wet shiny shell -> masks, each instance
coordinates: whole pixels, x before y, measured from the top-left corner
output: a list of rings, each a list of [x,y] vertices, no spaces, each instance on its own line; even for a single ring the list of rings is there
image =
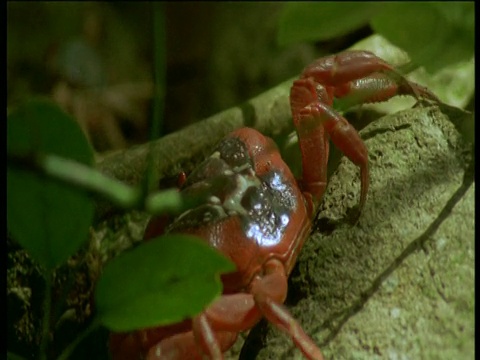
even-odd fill
[[[245,236],[255,241],[261,246],[272,246],[277,244],[282,240],[282,236],[290,220],[290,214],[295,211],[298,205],[298,200],[294,195],[292,187],[280,171],[274,170],[260,177],[255,174],[253,162],[244,143],[237,138],[226,138],[217,146],[212,155],[203,162],[188,178],[181,190],[184,194],[206,196],[207,202],[180,215],[168,227],[166,232],[181,232],[187,229],[193,229],[213,224],[231,216],[239,216]]]

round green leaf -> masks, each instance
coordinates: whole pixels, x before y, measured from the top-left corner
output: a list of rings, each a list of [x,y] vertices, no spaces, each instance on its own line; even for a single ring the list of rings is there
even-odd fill
[[[444,3],[401,2],[387,3],[382,12],[373,18],[371,24],[373,29],[395,45],[405,50],[416,64],[424,66],[427,71],[433,73],[449,65],[462,61],[470,60],[474,53],[474,43],[473,39],[474,27],[474,18],[473,3],[448,2]]]
[[[97,285],[95,296],[96,307],[100,321],[112,331],[129,331],[142,328],[171,324],[196,315],[222,292],[220,273],[235,271],[235,265],[199,238],[193,236],[176,234],[168,234],[150,241],[122,254],[108,263]]]
[[[51,270],[63,262],[76,251],[87,238],[89,227],[93,218],[94,207],[91,199],[83,192],[63,183],[40,175],[32,171],[10,165],[7,168],[7,226],[12,235],[29,253],[37,261],[45,268]],[[48,100],[32,100],[12,111],[7,117],[7,152],[12,155],[33,156],[37,153],[51,153],[90,165],[93,161],[93,153],[85,137],[77,123],[69,116]]]
[[[376,2],[292,2],[284,4],[280,18],[278,37],[278,41],[280,45],[286,45],[298,42],[325,40],[344,35],[364,25],[368,24],[369,21],[381,7]]]

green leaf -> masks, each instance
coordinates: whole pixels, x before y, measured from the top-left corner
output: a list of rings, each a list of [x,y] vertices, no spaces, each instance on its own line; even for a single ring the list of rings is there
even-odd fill
[[[199,238],[190,235],[168,234],[152,240],[112,260],[105,268],[96,288],[95,298],[99,319],[105,326],[114,331],[129,331],[141,328],[171,324],[196,315],[217,296],[221,295],[222,287],[219,274],[234,271],[236,266]]]
[[[384,5],[384,10],[373,18],[371,25],[373,29],[395,45],[400,47],[408,52],[413,62],[421,66],[431,73],[458,62],[470,60],[474,54],[474,3],[448,2],[441,3],[403,2],[392,2]]]
[[[7,351],[7,360],[26,360],[25,358],[14,353]]]
[[[281,45],[286,45],[298,42],[325,40],[344,35],[368,23],[373,16],[380,10],[383,5],[373,2],[292,2],[284,4],[279,22],[278,43]]]
[[[27,169],[11,166],[7,165],[7,226],[12,235],[40,265],[50,270],[59,265],[75,252],[88,237],[88,230],[93,218],[94,206],[90,198],[84,193],[66,184],[47,178]],[[33,156],[37,153],[51,153],[75,160],[85,164],[91,165],[93,161],[93,153],[84,135],[76,122],[52,103],[46,100],[32,100],[13,111],[7,118],[7,153],[23,156]]]

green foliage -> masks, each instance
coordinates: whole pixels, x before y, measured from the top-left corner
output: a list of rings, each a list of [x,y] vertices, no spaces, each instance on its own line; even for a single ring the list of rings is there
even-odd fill
[[[222,285],[218,274],[235,270],[234,264],[196,237],[185,235],[170,235],[157,238],[129,252],[124,253],[110,262],[105,268],[96,288],[96,305],[100,321],[109,328],[115,331],[125,331],[177,322],[197,314],[222,291]]]
[[[285,4],[280,19],[280,23],[278,35],[278,42],[282,45],[286,45],[303,41],[312,41],[325,40],[344,35],[364,25],[367,25],[370,20],[383,4],[376,2],[350,2],[290,2]]]
[[[284,45],[302,41],[324,40],[343,35],[369,23],[374,30],[395,45],[404,49],[410,56],[413,62],[432,73],[457,62],[470,60],[474,54],[474,2],[396,2],[386,3],[358,2],[354,3],[346,2],[319,2],[317,3],[289,3],[285,5],[280,20],[278,38],[279,43]]]
[[[92,200],[82,191],[52,179],[41,176],[25,169],[8,165],[7,170],[7,225],[14,238],[27,249],[30,255],[46,269],[51,270],[64,262],[75,253],[88,236],[88,230],[93,217],[94,206]],[[32,100],[14,111],[7,117],[7,152],[19,156],[27,156],[50,153],[91,165],[93,161],[93,153],[77,123],[55,105],[45,100]]]
[[[152,4],[154,15],[154,35],[155,39],[154,44],[155,66],[154,72],[155,84],[156,89],[154,99],[154,120],[152,123],[150,131],[150,140],[154,140],[160,137],[164,132],[164,110],[166,74],[166,37],[165,14],[165,4],[161,2],[154,2]]]
[[[447,66],[461,61],[468,60],[474,55],[474,4],[458,2],[452,3],[445,2],[441,3],[415,3],[399,2],[386,4],[385,10],[372,19],[372,26],[375,31],[381,34],[392,43],[406,50],[409,54],[413,62],[424,66],[427,71],[433,73]]]
[[[10,113],[7,119],[7,150],[9,158],[7,169],[7,224],[13,238],[19,242],[37,262],[47,270],[44,274],[47,286],[41,357],[45,358],[50,326],[51,288],[52,271],[72,256],[87,239],[94,212],[94,204],[87,191],[93,191],[102,194],[122,207],[129,208],[144,205],[149,212],[178,212],[202,199],[185,199],[175,190],[159,192],[137,200],[143,194],[136,189],[108,178],[91,168],[93,153],[78,124],[51,102],[46,100],[31,100]],[[96,295],[97,318],[76,341],[66,348],[60,358],[67,358],[77,344],[100,323],[112,330],[125,331],[144,327],[165,325],[179,321],[197,314],[222,292],[221,273],[235,271],[235,265],[197,237],[181,235],[164,235],[120,256],[108,264],[98,284]]]
[[[25,360],[24,358],[18,355],[11,352],[8,352],[7,350],[7,360]]]

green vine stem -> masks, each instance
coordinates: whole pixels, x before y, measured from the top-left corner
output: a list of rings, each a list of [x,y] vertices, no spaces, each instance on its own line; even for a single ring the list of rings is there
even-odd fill
[[[67,346],[57,359],[58,360],[65,360],[69,359],[77,345],[83,341],[86,337],[100,326],[100,321],[96,317],[85,330],[76,337],[74,341]]]
[[[42,330],[42,334],[40,348],[40,360],[47,360],[47,350],[50,338],[50,322],[52,294],[52,278],[53,274],[51,272],[47,272],[44,276],[45,282],[45,293],[43,309]]]

